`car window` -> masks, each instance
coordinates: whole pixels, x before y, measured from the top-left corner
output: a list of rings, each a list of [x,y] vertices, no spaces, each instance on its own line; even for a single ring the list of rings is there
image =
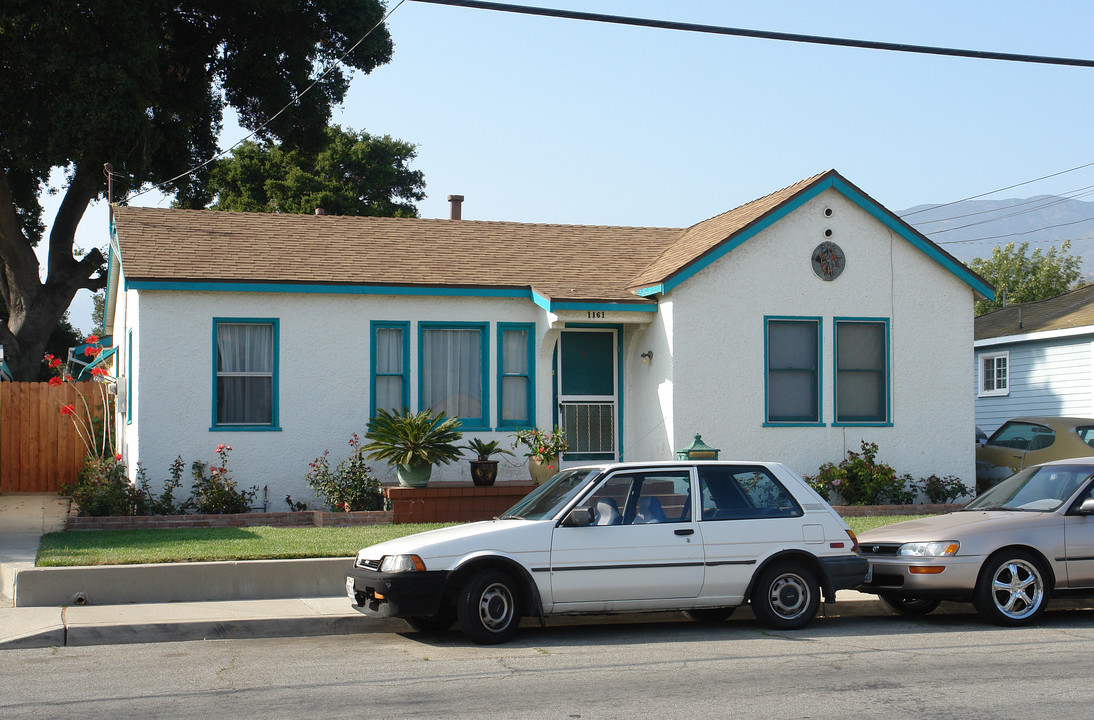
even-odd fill
[[[652,472],[631,472],[613,475],[604,480],[579,506],[588,508],[592,516],[592,525],[602,526],[615,525],[637,525],[682,522],[690,520],[690,473],[686,470]]]
[[[1023,422],[1007,422],[988,439],[988,445],[1004,447],[1025,451],[1044,449],[1048,447],[1054,442],[1055,434],[1049,427]]]
[[[505,518],[520,518],[530,520],[539,520],[552,517],[576,495],[581,491],[590,475],[596,474],[600,470],[587,468],[567,471],[558,474],[546,483],[539,486],[500,517]]]
[[[969,511],[998,510],[1037,511],[1054,511],[1075,494],[1079,487],[1094,474],[1094,465],[1063,465],[1047,464],[1024,469],[1004,480],[968,504],[963,510]]]
[[[1087,444],[1094,447],[1094,426],[1082,426],[1076,427],[1076,431],[1080,438]]]
[[[737,467],[699,466],[699,474],[703,520],[721,520],[802,516],[803,511],[789,493],[767,469],[759,467]]]

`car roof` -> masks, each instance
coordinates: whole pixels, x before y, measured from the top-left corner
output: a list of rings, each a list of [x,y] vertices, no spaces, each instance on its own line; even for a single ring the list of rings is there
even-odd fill
[[[1043,466],[1064,465],[1090,465],[1094,466],[1094,448],[1092,448],[1092,454],[1089,456],[1083,456],[1047,461],[1036,466],[1039,467]]]
[[[1068,417],[1040,416],[1023,416],[1008,419],[1006,422],[1023,422],[1046,425],[1054,429],[1068,428],[1078,426],[1094,426],[1094,418]]]
[[[757,465],[768,466],[782,464],[772,461],[748,460],[657,460],[645,462],[633,461],[608,463],[594,463],[564,468],[564,470],[569,470],[587,468],[595,468],[603,470],[613,470],[633,468],[663,467],[702,466],[728,466]]]

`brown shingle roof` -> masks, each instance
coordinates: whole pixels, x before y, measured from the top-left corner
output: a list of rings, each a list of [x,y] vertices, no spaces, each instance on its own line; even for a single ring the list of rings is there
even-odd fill
[[[974,320],[974,339],[977,340],[1043,331],[1066,329],[1094,325],[1094,284],[1044,300],[1011,305],[978,317]]]

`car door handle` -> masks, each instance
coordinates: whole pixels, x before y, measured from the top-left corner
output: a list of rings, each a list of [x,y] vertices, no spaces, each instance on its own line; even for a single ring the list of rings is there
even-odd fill
[[[693,528],[685,528],[683,529],[676,529],[673,533],[678,536],[684,536],[691,535],[695,532]]]

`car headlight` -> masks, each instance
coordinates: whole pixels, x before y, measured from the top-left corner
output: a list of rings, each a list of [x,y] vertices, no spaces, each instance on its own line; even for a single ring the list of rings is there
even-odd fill
[[[901,556],[926,557],[939,557],[952,556],[956,554],[959,548],[959,542],[955,541],[938,541],[934,542],[920,542],[906,543],[900,546],[897,554]]]
[[[424,563],[420,557],[416,555],[389,555],[383,557],[379,568],[380,572],[393,573],[423,571],[426,569]]]

